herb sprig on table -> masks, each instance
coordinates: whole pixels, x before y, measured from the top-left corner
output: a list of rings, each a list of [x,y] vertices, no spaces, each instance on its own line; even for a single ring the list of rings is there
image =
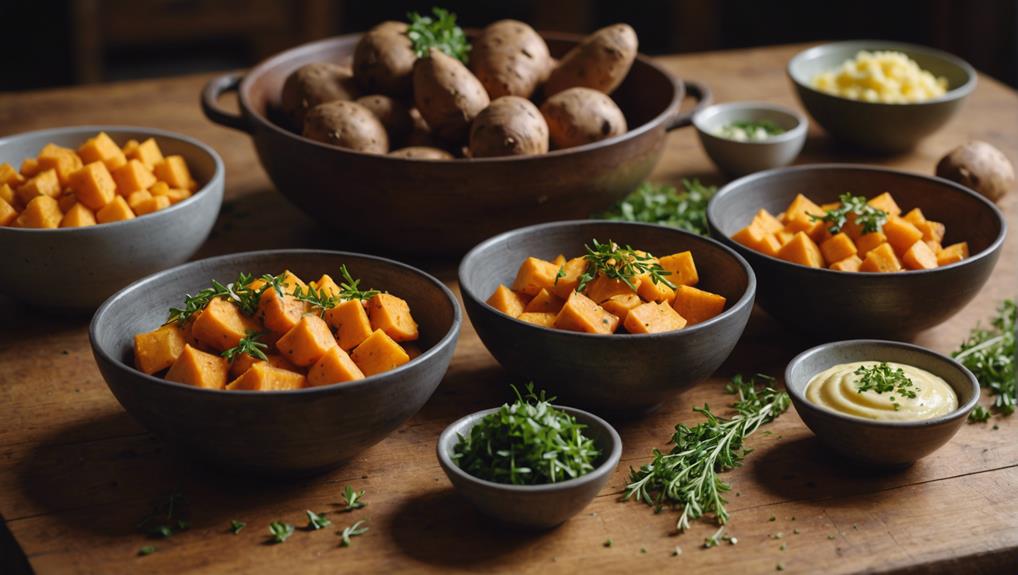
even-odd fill
[[[638,469],[632,469],[622,500],[633,498],[659,510],[670,507],[683,509],[675,525],[680,533],[689,528],[690,522],[708,513],[713,514],[719,524],[724,525],[729,517],[722,494],[731,487],[717,475],[738,466],[750,449],[744,447],[744,441],[762,425],[772,421],[787,409],[790,396],[771,387],[774,378],[759,374],[747,379],[737,374],[726,386],[726,392],[737,394],[739,399],[732,406],[738,413],[730,418],[717,417],[707,405],[693,410],[706,417],[706,421],[693,427],[677,424],[672,438],[673,448],[667,454],[655,449],[652,461]],[[763,383],[762,387],[757,387],[757,379]]]
[[[826,210],[825,214],[821,216],[809,214],[811,221],[821,221],[829,223],[828,231],[832,234],[840,233],[848,221],[850,215],[854,215],[854,222],[860,226],[864,234],[880,231],[887,220],[888,213],[878,208],[869,205],[865,197],[848,193],[839,195],[840,205],[836,208]]]
[[[341,538],[340,546],[345,547],[349,547],[352,543],[351,538],[362,535],[370,529],[365,526],[366,520],[359,520],[350,526],[346,527],[340,532],[338,532]]]
[[[552,406],[555,397],[547,397],[543,391],[537,394],[532,383],[527,385],[525,394],[521,394],[516,387],[512,387],[517,399],[513,404],[504,404],[495,412],[486,416],[471,428],[465,436],[460,435],[451,457],[462,470],[476,477],[494,482],[518,485],[546,484],[579,477],[593,470],[593,463],[601,453],[592,440],[583,433],[586,426],[567,413]]]
[[[664,268],[648,253],[635,251],[630,245],[621,246],[613,241],[602,243],[594,239],[591,246],[584,245],[587,252],[584,257],[587,263],[584,273],[580,276],[576,291],[582,292],[588,284],[596,279],[600,273],[610,279],[621,281],[635,291],[636,287],[631,280],[641,275],[648,274],[653,284],[662,283],[673,289],[675,285],[664,277],[672,273]],[[564,267],[559,269],[564,272]]]
[[[968,338],[952,356],[974,374],[982,387],[987,388],[994,397],[993,410],[1002,415],[1007,416],[1014,413],[1016,404],[1016,380],[1015,357],[1016,351],[1015,340],[1016,318],[1018,307],[1013,299],[1006,299],[999,305],[997,313],[991,321],[991,327],[987,329],[977,325],[971,332]],[[970,415],[970,421],[987,421],[990,415],[973,411]]]
[[[366,505],[362,500],[365,495],[365,490],[356,491],[352,486],[348,485],[344,487],[343,500],[343,504],[346,506],[341,510],[347,512],[362,508]]]
[[[717,191],[716,186],[705,186],[697,179],[683,179],[681,192],[671,185],[645,182],[610,210],[595,216],[602,219],[663,224],[702,235],[708,235],[706,215],[707,204]]]
[[[879,394],[892,393],[913,399],[917,397],[918,388],[906,374],[902,368],[891,368],[885,361],[871,366],[861,366],[853,373],[859,377],[857,389],[858,393],[869,391]],[[895,410],[900,409],[900,403],[893,402]],[[889,400],[894,401],[897,396],[891,396]]]
[[[423,15],[416,12],[408,12],[409,27],[406,34],[411,41],[415,54],[420,58],[427,57],[429,50],[433,48],[440,50],[450,56],[456,58],[465,64],[468,60],[471,47],[462,29],[456,25],[456,15],[444,9],[435,7],[432,11],[433,16]]]

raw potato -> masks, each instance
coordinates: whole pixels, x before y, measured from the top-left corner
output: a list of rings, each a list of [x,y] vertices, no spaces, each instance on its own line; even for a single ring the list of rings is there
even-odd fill
[[[354,102],[342,101],[335,101],[317,106],[308,113],[305,120],[303,135],[311,139],[336,146],[363,152],[383,154],[387,153],[389,148],[387,133],[380,120],[365,107]]]
[[[625,133],[627,129],[626,121],[622,112],[610,97],[601,92],[587,88],[578,87],[566,90],[551,97],[541,107],[541,112],[547,122],[551,141],[559,149],[574,147],[598,141]]]
[[[380,24],[362,36],[355,49],[353,59],[354,76],[359,87],[366,93],[379,93],[397,97],[407,95],[411,88],[414,64],[417,59],[410,40],[406,34],[407,24],[399,22],[389,21]]]
[[[354,100],[358,95],[350,69],[329,63],[318,62],[305,65],[293,72],[285,79],[281,99],[282,110],[295,127],[303,126],[304,118],[308,111],[318,105],[337,100]]]
[[[399,101],[386,95],[376,94],[358,98],[356,102],[371,111],[381,122],[387,132],[390,142],[399,142],[404,140],[413,128],[414,123],[407,108]]]
[[[996,203],[1015,187],[1016,178],[1013,165],[1001,151],[988,143],[980,141],[972,141],[956,148],[940,160],[936,168],[936,175],[959,183],[975,191]]]
[[[390,152],[390,156],[412,159],[445,160],[455,159],[453,155],[446,151],[438,148],[423,146],[411,146]]]
[[[609,94],[619,86],[626,76],[637,54],[638,44],[636,33],[628,24],[615,24],[594,32],[566,54],[551,72],[544,86],[544,93],[546,98],[554,95],[573,87],[587,87]]]
[[[548,125],[536,106],[527,99],[516,96],[505,96],[495,100],[474,119],[470,133],[470,152],[472,157],[486,157],[542,154],[548,151],[549,134]]]
[[[539,84],[547,78],[551,68],[551,60],[546,42],[528,25],[517,20],[501,20],[487,26],[473,43],[470,58],[470,68],[484,87],[492,100],[508,95],[530,98]]]
[[[490,101],[485,89],[473,74],[458,60],[432,48],[428,57],[419,59],[414,66],[413,85],[415,103],[422,116],[435,135],[443,140],[453,143],[465,141],[470,124],[476,115],[489,105]]]

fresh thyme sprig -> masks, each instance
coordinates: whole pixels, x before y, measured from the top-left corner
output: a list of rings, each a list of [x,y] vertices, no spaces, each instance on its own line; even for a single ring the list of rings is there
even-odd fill
[[[317,289],[309,285],[303,289],[299,286],[296,286],[293,291],[292,296],[298,300],[309,304],[312,308],[317,309],[320,316],[324,316],[327,311],[335,307],[341,300],[339,296],[331,295],[322,289]]]
[[[891,368],[885,361],[871,366],[861,366],[853,373],[859,377],[857,388],[858,393],[869,391],[879,394],[892,393],[908,398],[915,399],[919,390],[912,380],[907,376],[902,368]],[[896,395],[889,398],[893,403],[895,410],[900,409],[900,404],[895,401]]]
[[[365,490],[355,491],[353,487],[347,485],[344,490],[343,497],[345,507],[341,510],[347,512],[362,508],[366,505],[363,501],[361,501],[365,494]]]
[[[471,47],[462,29],[456,25],[456,15],[444,9],[435,7],[431,9],[434,17],[413,12],[407,13],[407,18],[410,22],[407,34],[412,43],[413,49],[418,58],[427,57],[430,49],[435,48],[467,64]]]
[[[821,216],[809,214],[811,221],[823,221],[831,224],[827,230],[832,234],[838,234],[848,222],[849,214],[855,214],[854,222],[860,226],[864,234],[880,231],[887,220],[888,213],[880,209],[869,205],[865,197],[848,193],[839,195],[840,205],[836,208],[828,210]]]
[[[601,243],[596,239],[592,239],[593,247],[585,245],[587,253],[584,257],[587,263],[584,273],[580,276],[576,291],[580,292],[600,274],[612,279],[621,281],[635,291],[636,287],[632,281],[637,276],[646,274],[654,284],[661,283],[674,289],[675,285],[664,277],[672,273],[665,269],[648,253],[635,251],[629,244],[623,247],[611,240],[605,243]]]
[[[708,235],[706,212],[708,202],[717,192],[717,186],[705,186],[697,179],[683,179],[681,183],[683,188],[681,193],[674,187],[666,184],[642,183],[639,187],[611,209],[595,216],[601,219],[655,223],[678,228],[702,235]]]
[[[282,275],[274,276],[266,274],[260,277],[264,284],[258,288],[252,289],[250,285],[254,277],[248,273],[240,273],[234,283],[224,284],[213,278],[210,287],[202,290],[193,295],[187,294],[182,308],[170,308],[166,324],[187,322],[194,316],[202,311],[215,299],[220,298],[229,300],[240,308],[241,312],[249,316],[254,314],[257,310],[260,297],[267,289],[275,289],[283,296]]]
[[[382,292],[374,289],[362,290],[359,287],[361,280],[353,278],[345,265],[340,265],[340,273],[343,280],[340,284],[340,291],[339,298],[342,300],[367,300]]]
[[[268,359],[264,351],[268,349],[268,345],[257,340],[265,334],[253,331],[248,331],[246,336],[240,339],[237,345],[222,352],[221,356],[225,358],[232,363],[239,354],[247,354],[257,359],[264,360]]]
[[[978,325],[972,330],[967,340],[952,355],[976,376],[981,386],[986,387],[994,398],[993,409],[1002,415],[1007,416],[1014,413],[1016,405],[1016,344],[1016,319],[1018,308],[1014,299],[1006,299],[999,305],[996,316],[991,320],[991,329],[985,329]]]
[[[726,386],[726,392],[737,394],[739,399],[732,406],[738,414],[729,419],[717,417],[707,405],[693,409],[708,420],[691,428],[679,423],[672,438],[674,446],[667,455],[655,448],[652,461],[638,469],[631,468],[629,482],[623,495],[623,500],[634,498],[660,510],[667,506],[683,508],[675,526],[680,533],[689,528],[690,522],[710,512],[721,526],[729,520],[722,492],[730,490],[730,486],[717,475],[738,466],[749,451],[744,445],[744,440],[762,425],[773,420],[787,409],[789,401],[788,393],[776,391],[771,385],[773,378],[760,374],[747,379],[737,374]],[[757,379],[762,381],[764,387],[757,388]]]
[[[352,543],[351,538],[353,537],[362,535],[368,531],[368,527],[362,526],[367,520],[360,520],[349,526],[344,528],[339,534],[341,538],[340,546],[345,547],[349,547]]]

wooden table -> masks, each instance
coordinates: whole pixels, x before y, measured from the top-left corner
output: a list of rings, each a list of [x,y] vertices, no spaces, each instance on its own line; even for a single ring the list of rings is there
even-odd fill
[[[825,571],[1012,572],[1018,563],[1018,417],[985,425],[968,425],[943,449],[903,472],[874,474],[827,455],[792,410],[749,441],[754,450],[744,466],[725,475],[732,484],[729,531],[739,543],[706,550],[699,545],[716,527],[701,521],[681,537],[673,533],[676,514],[617,502],[629,466],[645,463],[653,447],[665,447],[676,422],[698,423],[690,408],[708,402],[717,408],[730,401],[721,384],[736,371],[781,374],[787,361],[812,342],[783,330],[762,312],[755,313],[737,350],[714,378],[676,396],[651,416],[618,425],[625,444],[624,460],[606,488],[586,510],[556,530],[537,534],[508,531],[490,524],[454,493],[433,455],[436,436],[452,419],[506,399],[509,380],[466,324],[451,370],[429,404],[402,428],[346,466],[319,478],[281,483],[221,474],[193,463],[145,431],[122,410],[97,372],[87,342],[87,319],[52,317],[0,300],[0,512],[5,523],[2,571],[97,573],[180,573],[463,571],[539,572],[703,570],[718,568],[740,573]],[[157,126],[190,134],[216,147],[227,163],[227,200],[214,234],[199,256],[270,247],[342,247],[272,190],[246,137],[206,122],[197,103],[206,75],[172,79],[0,96],[0,129],[5,133],[80,123],[118,123]],[[898,157],[866,157],[838,150],[814,128],[800,162],[861,160],[930,174],[939,155],[969,138],[988,140],[1018,161],[1018,94],[985,76],[957,118],[911,154]],[[798,46],[662,58],[675,73],[709,83],[719,101],[753,98],[796,105],[783,68]],[[1011,233],[994,276],[977,300],[947,323],[920,336],[919,343],[945,353],[955,349],[976,322],[990,315],[999,299],[1016,295],[1018,234]],[[370,532],[341,549],[334,531],[298,532],[283,545],[265,545],[268,523],[278,519],[304,526],[304,510],[330,511],[346,484],[367,490],[368,507],[352,514],[329,513],[338,527],[369,518]],[[151,541],[133,528],[157,498],[179,488],[191,502],[193,528],[168,540]],[[653,179],[674,182],[691,176],[720,181],[689,129],[673,135]],[[418,262],[454,286],[454,262]],[[1003,205],[1013,230],[1018,228],[1017,192]],[[230,519],[248,523],[238,536],[227,532]],[[155,544],[155,554],[137,557],[139,547]]]

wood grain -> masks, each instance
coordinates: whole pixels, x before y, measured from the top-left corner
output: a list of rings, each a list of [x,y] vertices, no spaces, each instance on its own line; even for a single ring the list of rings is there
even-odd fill
[[[491,524],[455,495],[433,456],[436,435],[455,418],[506,399],[509,380],[466,325],[449,374],[426,407],[396,433],[345,467],[316,479],[270,483],[202,468],[150,435],[123,412],[100,378],[87,345],[87,318],[55,317],[0,300],[0,496],[0,515],[33,569],[41,573],[174,573],[337,572],[459,572],[485,570],[523,572],[726,570],[750,573],[773,572],[779,563],[790,573],[911,572],[999,572],[1018,564],[1018,444],[1014,440],[1018,419],[999,420],[998,425],[967,425],[945,448],[903,472],[878,474],[827,455],[792,411],[749,441],[755,450],[744,466],[725,475],[732,484],[729,531],[740,542],[705,551],[699,545],[715,528],[701,521],[681,537],[672,534],[676,514],[618,501],[628,466],[644,463],[653,447],[665,447],[674,423],[697,421],[690,408],[706,402],[718,407],[729,400],[721,391],[724,379],[741,370],[780,374],[788,360],[812,341],[787,332],[762,312],[756,311],[739,346],[719,373],[640,420],[616,422],[625,444],[624,460],[607,487],[585,512],[554,531],[536,534],[507,531]],[[155,126],[187,133],[215,146],[227,164],[227,202],[213,235],[200,256],[271,247],[348,247],[315,226],[271,189],[245,136],[206,123],[196,104],[205,75],[177,79],[0,95],[0,128],[5,134],[69,124],[116,123]],[[1018,160],[1018,95],[983,76],[978,87],[956,119],[912,153],[893,158],[869,157],[838,148],[814,127],[800,162],[861,161],[928,173],[946,150],[970,138],[987,140]],[[799,46],[663,58],[677,74],[708,83],[719,101],[757,99],[796,105],[783,66]],[[945,353],[957,347],[972,325],[991,314],[998,300],[1016,295],[1018,236],[1011,234],[993,278],[979,298],[949,322],[920,336],[917,342]],[[265,545],[267,523],[279,519],[304,526],[303,510],[332,511],[346,483],[367,490],[368,507],[350,514],[329,513],[337,528],[368,518],[371,531],[340,549],[334,530],[298,531],[283,545]],[[164,541],[151,541],[133,530],[155,499],[178,487],[190,500],[193,529]],[[676,183],[684,176],[722,182],[688,129],[672,135],[654,179]],[[455,288],[455,261],[415,261],[447,282]],[[1002,206],[1013,229],[1018,223],[1014,194]],[[236,537],[227,530],[230,519],[245,520],[249,526]],[[4,552],[2,571],[15,571],[17,558]],[[152,543],[159,549],[152,556],[136,557],[137,549]]]

